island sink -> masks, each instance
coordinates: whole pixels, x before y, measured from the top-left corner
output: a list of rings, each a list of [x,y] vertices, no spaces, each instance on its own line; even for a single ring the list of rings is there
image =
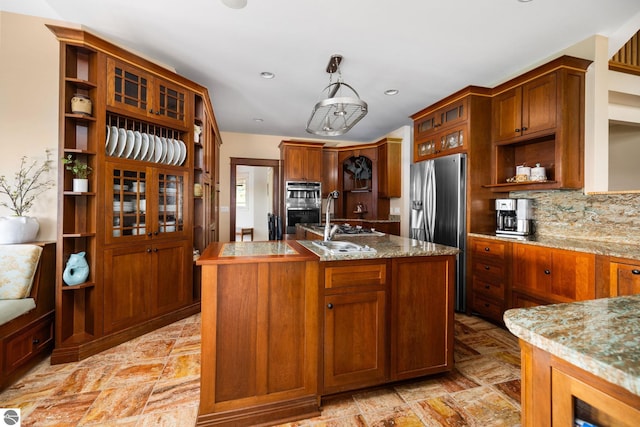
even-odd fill
[[[370,247],[367,245],[363,246],[347,241],[312,241],[312,244],[320,248],[333,254],[365,253],[376,253],[375,249]]]

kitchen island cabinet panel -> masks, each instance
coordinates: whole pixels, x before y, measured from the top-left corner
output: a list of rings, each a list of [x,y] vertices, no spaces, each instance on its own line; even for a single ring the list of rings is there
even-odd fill
[[[640,263],[629,260],[618,259],[610,262],[610,296],[627,295],[640,294]]]
[[[392,379],[397,380],[452,370],[453,366],[453,321],[454,289],[455,278],[454,263],[450,257],[430,257],[428,258],[398,258],[392,260],[392,313],[390,321],[391,327],[391,353]]]

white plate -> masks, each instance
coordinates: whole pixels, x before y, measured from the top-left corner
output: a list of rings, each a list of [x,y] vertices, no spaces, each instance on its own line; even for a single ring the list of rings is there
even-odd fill
[[[109,140],[107,144],[107,154],[110,156],[114,155],[115,150],[116,150],[118,138],[118,128],[114,126],[111,126],[109,135]]]
[[[106,136],[105,145],[105,149],[108,155],[108,148],[110,136],[110,127],[108,126],[106,126]]]
[[[135,146],[135,136],[132,130],[126,130],[126,144],[124,152],[122,157],[127,158],[132,158],[132,154]]]
[[[149,139],[147,134],[143,133],[141,135],[141,146],[139,155],[139,159],[142,160],[147,160],[148,151],[149,147]]]
[[[126,130],[122,128],[118,128],[118,140],[116,149],[115,154],[116,157],[121,157],[126,147],[126,138],[127,140]]]
[[[154,160],[156,163],[160,163],[163,156],[164,155],[162,143],[159,137],[158,136],[154,136],[155,144],[154,156]]]
[[[174,165],[178,165],[180,164],[181,152],[181,148],[180,144],[178,140],[172,139],[172,141],[174,145],[174,158],[173,163]]]
[[[149,134],[144,134],[148,136],[149,145],[146,158],[145,160],[150,161],[154,161],[155,144],[155,140],[153,135]]]
[[[186,152],[187,152],[186,148],[186,144],[182,140],[178,140],[178,142],[180,146],[180,158],[178,164],[179,165],[183,165],[184,162],[186,158]]]
[[[179,155],[179,150],[175,144],[174,140],[171,138],[167,138],[167,143],[170,148],[171,158],[170,160],[166,160],[168,164],[175,165],[175,164],[178,159]]]
[[[131,153],[131,158],[138,160],[140,159],[141,148],[142,144],[142,137],[139,131],[135,131],[134,134],[135,139],[134,142],[134,147],[132,155]]]
[[[161,139],[165,153],[163,157],[162,162],[166,164],[170,164],[172,162],[173,154],[173,146],[168,142],[167,138],[163,137],[161,137]]]

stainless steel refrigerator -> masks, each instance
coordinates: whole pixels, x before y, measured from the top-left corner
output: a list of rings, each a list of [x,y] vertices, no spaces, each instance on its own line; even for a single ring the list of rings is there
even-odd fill
[[[455,311],[465,311],[466,307],[465,267],[466,217],[466,154],[455,154],[412,164],[410,168],[411,185],[410,190],[410,238],[442,244],[459,248],[461,252],[457,255],[455,297]]]

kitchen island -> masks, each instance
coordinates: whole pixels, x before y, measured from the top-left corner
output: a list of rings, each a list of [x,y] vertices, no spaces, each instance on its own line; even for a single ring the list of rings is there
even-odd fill
[[[522,372],[522,418],[524,426],[573,426],[576,418],[598,425],[640,426],[640,296],[636,295],[520,309],[508,310],[504,316],[506,327],[520,339]]]
[[[448,371],[453,368],[453,302],[454,266],[457,249],[388,235],[349,239],[366,239],[366,245],[376,250],[364,253],[332,254],[308,241],[290,241],[215,243],[208,247],[197,262],[202,268],[202,334],[201,389],[198,425],[250,425],[285,422],[319,415],[322,396]]]

